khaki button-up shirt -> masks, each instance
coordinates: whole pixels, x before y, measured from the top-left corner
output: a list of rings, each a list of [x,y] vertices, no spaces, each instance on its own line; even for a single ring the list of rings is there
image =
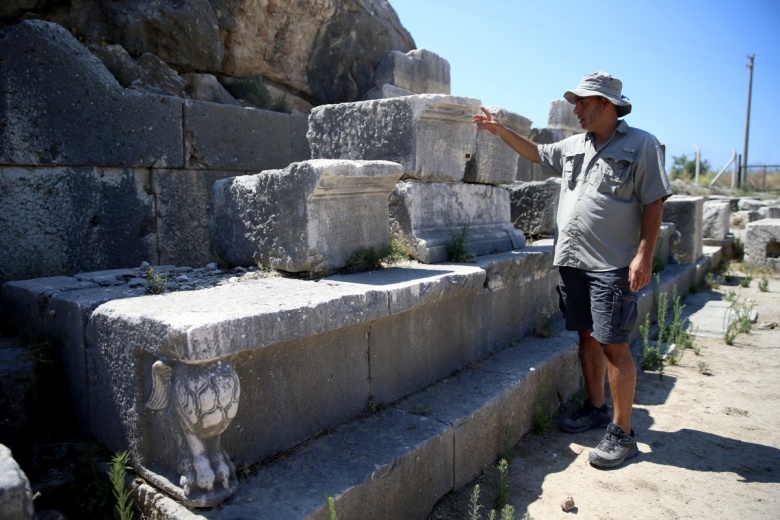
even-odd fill
[[[575,135],[560,142],[538,145],[541,166],[546,173],[561,175],[562,181],[557,220],[558,231],[555,248],[554,265],[572,267],[590,271],[606,271],[628,266],[636,254],[639,243],[643,206],[672,194],[664,166],[664,153],[657,139],[647,132],[631,127],[621,119],[612,138],[597,152],[591,133]]]

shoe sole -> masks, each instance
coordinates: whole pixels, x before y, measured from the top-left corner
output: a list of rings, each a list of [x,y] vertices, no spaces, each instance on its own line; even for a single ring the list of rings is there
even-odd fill
[[[590,452],[588,459],[591,466],[599,468],[605,468],[609,469],[618,467],[628,460],[638,455],[640,451],[636,447],[624,457],[619,459],[602,459],[594,452]],[[594,454],[595,458],[591,458]]]

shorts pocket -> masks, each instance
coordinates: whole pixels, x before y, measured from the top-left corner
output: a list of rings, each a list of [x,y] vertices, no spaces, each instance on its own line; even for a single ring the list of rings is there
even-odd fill
[[[623,288],[616,285],[613,295],[613,310],[611,318],[611,326],[612,332],[617,333],[628,334],[632,331],[637,319],[637,304],[636,295],[627,287]]]

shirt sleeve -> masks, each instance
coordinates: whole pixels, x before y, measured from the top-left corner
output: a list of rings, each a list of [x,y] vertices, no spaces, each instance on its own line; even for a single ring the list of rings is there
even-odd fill
[[[648,135],[641,150],[636,159],[636,167],[634,175],[634,188],[639,202],[643,205],[649,204],[659,199],[664,199],[672,194],[671,187],[664,166],[664,152],[659,142],[652,135]]]
[[[562,158],[563,154],[561,150],[560,142],[547,144],[539,144],[537,147],[541,166],[544,174],[562,176]]]

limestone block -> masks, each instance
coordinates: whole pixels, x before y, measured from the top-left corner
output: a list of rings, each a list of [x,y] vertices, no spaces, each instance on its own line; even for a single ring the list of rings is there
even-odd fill
[[[162,170],[155,170],[152,180],[154,192],[156,196],[156,229],[158,237],[158,263],[193,266],[200,266],[219,261],[218,250],[212,239],[208,226],[213,206],[212,199],[212,188],[215,181],[234,176],[235,172],[212,170]]]
[[[476,139],[476,153],[467,166],[464,178],[465,182],[479,183],[499,185],[512,183],[516,180],[518,165],[518,154],[508,146],[498,137],[486,131],[478,131]],[[486,107],[502,124],[523,136],[527,136],[531,128],[531,121],[520,115],[499,107]]]
[[[676,243],[677,239],[675,225],[671,223],[662,222],[659,229],[659,234],[654,247],[653,260],[654,267],[659,266],[665,267],[669,262],[673,243]]]
[[[748,198],[740,198],[738,202],[738,210],[743,211],[754,211],[766,206],[765,202],[756,199]]]
[[[406,96],[415,95],[415,93],[409,90],[389,84],[383,84],[372,89],[364,95],[363,100],[381,99]]]
[[[428,94],[316,107],[309,117],[309,129],[307,134],[313,159],[382,160],[397,162],[402,165],[404,174],[412,178],[428,181],[462,181],[467,163],[476,151],[475,126],[472,122],[472,115],[478,111],[480,104],[478,99]]]
[[[767,213],[766,218],[772,219],[776,219],[780,218],[780,207],[776,206],[768,206],[767,209]]]
[[[540,236],[553,236],[556,231],[556,220],[561,182],[560,178],[550,178],[544,181],[516,182],[504,187],[510,193],[511,213],[511,221],[516,228],[523,230],[529,235]]]
[[[745,237],[745,249],[744,262],[747,264],[765,267],[777,270],[780,269],[780,219],[763,219],[758,221],[749,223],[746,228]]]
[[[521,181],[535,181],[544,180],[551,177],[544,173],[540,165],[532,162],[524,158],[518,154],[518,171],[516,180]],[[557,128],[544,128],[540,129],[532,129],[529,138],[537,144],[547,144],[560,141],[573,134]]]
[[[436,54],[426,49],[415,49],[406,53],[396,50],[388,51],[377,66],[375,73],[377,85],[386,84],[394,85],[418,94],[450,94],[450,66],[448,61]]]
[[[293,120],[307,121],[305,117],[264,110],[196,101],[187,101],[184,106],[184,120],[186,155],[185,160],[187,169],[200,169],[255,171],[282,168],[295,161],[308,159],[308,153],[303,157],[298,156],[300,152],[293,153],[293,143],[297,143],[306,136],[301,124],[295,125],[291,124]]]
[[[182,100],[174,97],[144,94],[123,89],[99,59],[83,46],[61,26],[40,20],[29,20],[0,29],[0,89],[0,99],[4,100],[4,124],[0,126],[0,164],[23,165],[50,165],[120,167],[181,167],[183,163]]]
[[[425,263],[435,263],[448,261],[448,246],[456,240],[464,239],[464,246],[467,252],[473,255],[482,255],[522,248],[525,244],[525,237],[522,231],[512,226],[509,193],[502,188],[481,184],[447,183],[426,183],[418,181],[405,181],[398,183],[390,198],[390,211],[393,224],[403,236],[418,261]]]
[[[702,212],[704,201],[703,197],[673,195],[664,202],[662,222],[670,222],[674,224],[676,229],[680,234],[680,239],[672,248],[672,252],[678,263],[695,263],[702,254]]]
[[[548,127],[552,129],[558,129],[569,135],[582,132],[582,128],[577,117],[573,111],[575,106],[564,99],[551,101],[548,117]]]
[[[149,182],[149,170],[77,167],[47,168],[5,167],[0,172],[0,226],[0,282],[4,281],[139,264],[143,261],[156,258],[157,239],[154,231],[153,202]]]
[[[185,91],[190,98],[202,101],[206,101],[220,104],[235,105],[239,105],[238,101],[222,86],[214,75],[209,74],[191,73],[185,73],[180,76],[185,82]]]
[[[0,518],[7,520],[29,520],[33,518],[34,510],[31,488],[28,478],[14,459],[10,450],[0,443]]]
[[[709,200],[704,202],[702,216],[702,232],[704,238],[710,238],[721,239],[725,238],[729,231],[730,215],[730,204],[728,200]]]
[[[212,236],[220,251],[229,262],[238,265],[260,264],[291,272],[317,272],[345,267],[348,257],[360,249],[380,248],[390,243],[387,199],[402,173],[400,164],[382,161],[312,160],[292,164],[283,170],[269,170],[259,174],[226,179],[216,182],[213,189],[214,209],[210,223]]]

